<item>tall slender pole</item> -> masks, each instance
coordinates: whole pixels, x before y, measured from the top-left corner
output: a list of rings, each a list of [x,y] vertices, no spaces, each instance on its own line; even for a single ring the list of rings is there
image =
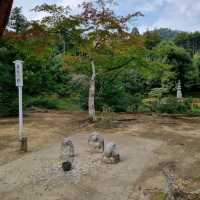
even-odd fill
[[[20,86],[18,87],[19,99],[19,138],[21,142],[22,138],[24,138],[23,125],[23,113],[22,98],[22,86]]]
[[[23,121],[23,100],[22,96],[23,80],[23,61],[17,60],[15,62],[14,60],[15,66],[16,83],[16,85],[18,88],[19,112],[19,138],[21,145],[20,150],[26,152],[28,149],[27,138],[24,132]]]

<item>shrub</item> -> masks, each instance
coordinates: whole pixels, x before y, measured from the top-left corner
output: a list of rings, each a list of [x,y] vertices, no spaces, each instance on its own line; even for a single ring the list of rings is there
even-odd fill
[[[27,97],[25,100],[26,107],[30,108],[33,107],[41,108],[52,109],[61,109],[69,111],[81,111],[79,103],[76,98],[59,98],[58,96],[54,95],[45,95],[47,96],[31,97]]]
[[[7,91],[9,92],[4,92],[0,93],[0,117],[15,116],[18,114],[18,102],[17,95],[13,92],[11,92]]]
[[[139,108],[140,111],[145,112],[146,112],[146,110],[153,112],[157,111],[156,110],[157,105],[159,101],[157,98],[150,98],[146,99],[143,99],[142,103]]]
[[[181,102],[177,101],[177,99],[173,97],[167,97],[169,98],[164,98],[156,104],[155,109],[157,112],[164,113],[174,114],[175,113],[185,113],[189,112],[190,108],[187,103],[183,101],[184,102]]]
[[[58,108],[58,104],[57,100],[53,98],[54,99],[47,97],[36,97],[38,98],[33,98],[29,99],[27,103],[27,107],[36,107],[41,108],[52,109],[56,109]]]
[[[144,105],[140,106],[140,111],[147,112],[145,111],[149,111],[161,113],[167,113],[171,114],[180,113],[189,113],[191,109],[189,108],[191,107],[190,100],[185,100],[181,102],[178,101],[177,98],[173,97],[168,97],[160,99],[154,98],[145,99],[143,100],[143,104]]]
[[[200,108],[192,108],[191,113],[192,115],[196,116],[200,116]]]
[[[160,99],[163,95],[167,93],[167,90],[164,88],[153,88],[149,93],[149,97],[155,98],[159,98]]]
[[[140,112],[151,112],[151,109],[147,106],[143,104],[141,104],[138,109],[137,111]]]

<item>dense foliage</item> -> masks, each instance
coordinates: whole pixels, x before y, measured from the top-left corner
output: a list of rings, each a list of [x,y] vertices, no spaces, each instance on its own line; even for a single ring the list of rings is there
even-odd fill
[[[97,110],[101,111],[105,108],[109,108],[113,111],[131,111],[151,112],[183,113],[193,111],[190,105],[193,100],[187,98],[179,103],[176,98],[176,90],[178,79],[182,84],[183,93],[185,97],[193,96],[198,97],[198,92],[200,85],[200,56],[199,52],[200,38],[200,33],[186,33],[178,31],[173,31],[169,29],[158,29],[140,34],[137,28],[132,28],[127,26],[127,22],[137,17],[144,16],[139,12],[127,15],[128,16],[119,17],[110,9],[108,1],[99,0],[97,3],[82,3],[83,12],[79,15],[72,15],[68,7],[65,8],[61,6],[44,4],[36,7],[32,11],[46,13],[45,17],[40,21],[29,21],[23,16],[21,8],[14,8],[11,15],[8,29],[0,43],[0,115],[15,115],[17,112],[17,89],[15,86],[13,61],[21,58],[24,62],[24,106],[28,108],[33,107],[41,107],[51,109],[69,109],[67,110],[87,109],[89,82],[91,75],[91,59],[95,62],[97,76],[96,77],[96,88],[95,105]]]

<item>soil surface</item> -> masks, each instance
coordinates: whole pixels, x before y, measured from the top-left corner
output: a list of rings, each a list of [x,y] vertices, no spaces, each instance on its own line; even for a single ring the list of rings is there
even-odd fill
[[[167,167],[173,168],[174,172],[182,179],[188,181],[187,190],[192,191],[197,191],[200,187],[200,118],[196,117],[195,118],[180,116],[133,114],[118,114],[114,116],[115,123],[106,126],[90,123],[87,118],[87,113],[70,113],[58,111],[32,112],[27,114],[25,120],[25,131],[28,137],[29,147],[29,153],[24,153],[20,152],[17,132],[18,126],[17,118],[4,118],[0,119],[0,199],[5,200],[96,200],[160,200],[157,194],[164,193],[165,183],[165,179],[163,175],[162,170]],[[99,131],[104,137],[106,142],[115,142],[118,146],[121,157],[121,162],[113,165],[105,164],[101,161],[102,155],[98,153],[91,153],[88,149],[87,139],[89,134],[95,131]],[[64,173],[61,168],[60,155],[61,151],[60,147],[64,137],[70,137],[75,145],[76,156],[74,161],[73,168],[70,172]]]

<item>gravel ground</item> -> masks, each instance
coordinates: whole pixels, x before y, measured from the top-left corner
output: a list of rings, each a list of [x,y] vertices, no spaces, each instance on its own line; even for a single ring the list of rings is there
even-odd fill
[[[138,179],[145,169],[149,168],[155,161],[155,151],[164,143],[158,140],[146,139],[137,137],[119,134],[105,134],[106,141],[113,141],[118,144],[122,160],[119,164],[113,165],[107,165],[101,162],[101,154],[93,154],[88,151],[87,139],[88,135],[86,134],[77,134],[71,137],[75,145],[76,155],[73,170],[69,172],[65,173],[61,170],[59,157],[60,155],[60,143],[54,144],[40,151],[30,153],[24,156],[23,157],[0,166],[0,199],[3,200],[127,200],[130,193],[131,193],[134,182]]]

